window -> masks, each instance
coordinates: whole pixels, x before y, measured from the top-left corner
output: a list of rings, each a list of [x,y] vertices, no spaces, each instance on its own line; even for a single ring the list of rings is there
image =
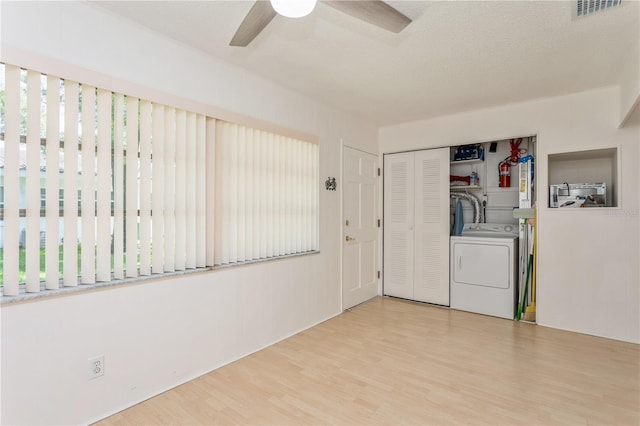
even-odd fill
[[[0,256],[2,263],[0,278],[4,296],[17,295],[23,282],[27,292],[39,292],[42,280],[48,289],[129,278],[266,259],[318,250],[318,148],[315,144],[216,119],[200,113],[137,98],[10,65],[0,64],[0,162]]]

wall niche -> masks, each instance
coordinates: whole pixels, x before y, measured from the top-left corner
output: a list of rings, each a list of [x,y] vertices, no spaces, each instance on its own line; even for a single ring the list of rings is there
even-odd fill
[[[548,154],[548,206],[552,208],[598,207],[603,208],[619,206],[619,151],[617,147]]]

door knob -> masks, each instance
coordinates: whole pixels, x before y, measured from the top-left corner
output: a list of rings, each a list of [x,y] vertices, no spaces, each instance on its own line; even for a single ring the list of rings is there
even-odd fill
[[[349,236],[346,236],[345,240],[348,242],[348,241],[352,241],[356,239]]]

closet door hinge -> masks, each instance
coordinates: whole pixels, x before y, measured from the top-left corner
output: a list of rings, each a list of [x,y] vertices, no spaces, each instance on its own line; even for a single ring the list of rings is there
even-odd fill
[[[380,228],[381,226],[381,221],[379,218],[377,221],[377,227]]]
[[[381,277],[381,271],[378,270],[377,273],[377,278],[380,279]]]
[[[381,168],[378,168],[377,171],[378,176],[381,176]]]

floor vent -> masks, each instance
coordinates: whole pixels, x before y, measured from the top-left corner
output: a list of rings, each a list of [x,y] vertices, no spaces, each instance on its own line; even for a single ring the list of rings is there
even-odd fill
[[[577,17],[582,17],[592,15],[596,13],[604,11],[620,5],[623,0],[577,0]]]

